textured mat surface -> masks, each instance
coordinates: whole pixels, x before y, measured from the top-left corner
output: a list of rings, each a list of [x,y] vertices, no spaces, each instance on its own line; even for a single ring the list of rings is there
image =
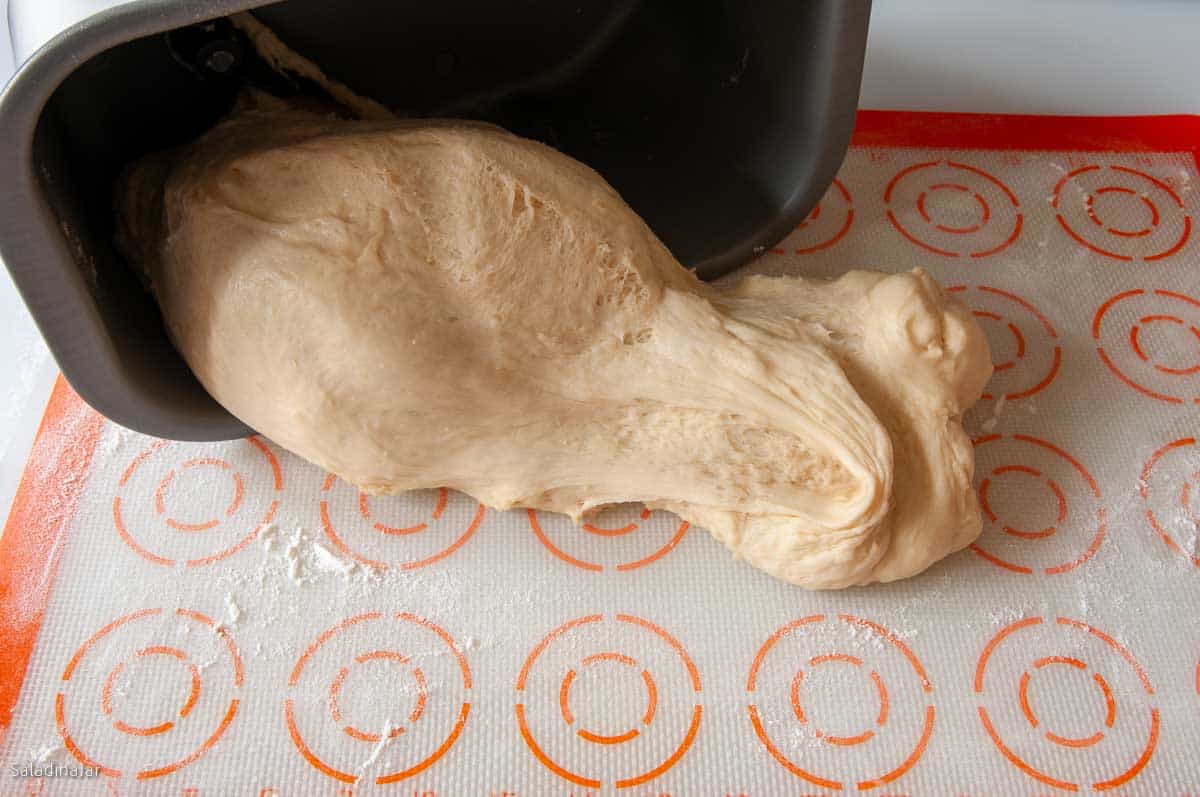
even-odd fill
[[[765,795],[865,791],[875,794],[1038,794],[1073,791],[1155,795],[1199,792],[1200,661],[1200,245],[1195,120],[1053,120],[867,113],[840,176],[812,217],[748,271],[833,276],[850,267],[929,270],[973,308],[988,333],[998,370],[968,426],[977,443],[977,482],[987,524],[980,542],[915,579],[892,585],[813,595],[777,582],[735,561],[704,533],[667,514],[617,506],[581,529],[559,515],[489,511],[465,496],[436,490],[371,499],[261,439],[206,445],[159,442],[106,424],[62,385],[54,395],[0,548],[0,793],[95,794],[573,794]],[[14,779],[12,768],[92,765],[96,778]]]

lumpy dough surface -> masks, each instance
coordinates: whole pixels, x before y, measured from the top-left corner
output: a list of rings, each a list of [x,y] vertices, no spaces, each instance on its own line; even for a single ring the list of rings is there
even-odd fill
[[[752,565],[804,588],[830,588],[903,578],[969,544],[982,529],[972,485],[973,455],[960,416],[977,398],[992,369],[985,339],[970,314],[922,271],[892,275],[855,270],[832,282],[752,276],[728,287],[703,284],[679,264],[642,221],[596,173],[561,153],[489,126],[461,122],[345,121],[286,108],[241,109],[186,148],[149,157],[128,169],[117,186],[118,244],[152,287],[173,341],[206,389],[232,413],[279,444],[373,494],[446,485],[495,508],[529,507],[581,516],[613,502],[636,502],[671,511],[705,529]]]

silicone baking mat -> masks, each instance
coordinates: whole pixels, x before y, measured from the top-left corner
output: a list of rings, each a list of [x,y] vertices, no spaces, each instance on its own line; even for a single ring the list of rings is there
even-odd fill
[[[825,593],[805,593],[741,564],[704,533],[665,513],[614,507],[580,528],[561,516],[521,511],[498,513],[445,489],[371,499],[262,439],[199,445],[154,440],[105,423],[60,383],[50,402],[0,548],[0,792],[5,794],[650,795],[912,794],[1029,795],[1075,792],[1178,796],[1200,793],[1200,443],[1200,249],[1196,119],[1063,119],[865,113],[840,176],[807,221],[748,270],[831,276],[853,266],[896,271],[923,265],[974,309],[992,344],[997,373],[969,419],[986,530],[977,544],[904,583]]]

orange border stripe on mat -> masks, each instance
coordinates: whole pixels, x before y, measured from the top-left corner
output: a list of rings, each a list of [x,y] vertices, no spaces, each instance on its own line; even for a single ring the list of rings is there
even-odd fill
[[[87,479],[77,477],[89,473],[92,457],[105,421],[84,403],[60,375],[57,379],[31,449],[30,456],[16,492],[0,543],[0,743],[8,729],[43,619],[67,533]],[[48,463],[51,467],[30,467]]]

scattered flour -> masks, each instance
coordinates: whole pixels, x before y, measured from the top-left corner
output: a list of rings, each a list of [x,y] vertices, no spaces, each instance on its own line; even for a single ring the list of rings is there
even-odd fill
[[[229,627],[234,627],[240,622],[244,615],[244,612],[237,602],[232,592],[225,595],[226,615],[223,625]]]
[[[108,422],[105,432],[97,443],[96,456],[101,457],[108,457],[119,453],[126,448],[131,441],[139,441],[143,439],[142,435],[121,426],[113,422]]]
[[[270,523],[261,532],[259,538],[264,549],[269,553],[275,551],[278,547],[279,543],[278,534],[278,528],[274,523]]]
[[[304,539],[304,533],[301,528],[297,527],[292,538],[284,549],[284,555],[288,564],[288,576],[295,584],[302,584],[306,580],[302,572],[303,565],[300,553],[300,549]]]
[[[361,780],[367,770],[374,766],[384,751],[392,741],[392,734],[396,727],[390,720],[385,720],[382,728],[379,734],[380,738],[373,748],[369,756],[357,769],[357,780]]]
[[[45,763],[58,757],[60,753],[65,751],[65,747],[59,742],[51,742],[31,752],[31,761],[38,763]]]
[[[992,624],[997,627],[1006,626],[1025,618],[1028,614],[1025,610],[1014,607],[1009,607],[1004,609],[989,612],[989,618]]]
[[[312,560],[314,567],[318,570],[329,573],[335,573],[341,575],[348,575],[359,567],[358,563],[342,559],[322,544],[314,542],[311,547],[313,555]]]
[[[297,526],[283,549],[283,557],[286,562],[288,578],[295,584],[299,586],[314,582],[323,576],[332,575],[344,578],[358,575],[370,580],[377,575],[371,568],[365,568],[358,563],[343,558],[323,544],[312,539],[303,527]],[[269,551],[275,550],[273,544]]]

